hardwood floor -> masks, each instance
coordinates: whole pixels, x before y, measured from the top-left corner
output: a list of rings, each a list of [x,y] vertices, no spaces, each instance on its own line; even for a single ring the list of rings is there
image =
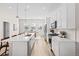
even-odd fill
[[[33,48],[31,55],[32,56],[52,56],[52,53],[48,45],[44,39],[43,37],[39,36],[36,38],[36,41]]]

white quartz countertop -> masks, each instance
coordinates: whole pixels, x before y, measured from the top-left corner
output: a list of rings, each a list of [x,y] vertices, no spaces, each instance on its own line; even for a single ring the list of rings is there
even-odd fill
[[[76,42],[74,40],[67,38],[61,38],[57,36],[53,36],[52,39],[55,38],[59,41],[62,42],[62,41],[67,42],[67,41],[70,42]]]
[[[12,38],[8,41],[19,41],[17,42],[22,41],[29,41],[34,35],[34,33],[29,33],[32,35],[30,36],[26,36],[26,34],[20,35]]]
[[[66,38],[60,38],[59,41],[65,41],[72,42],[76,42],[74,40]]]

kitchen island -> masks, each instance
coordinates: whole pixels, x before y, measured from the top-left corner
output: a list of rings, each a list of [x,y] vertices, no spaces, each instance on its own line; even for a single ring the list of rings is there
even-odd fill
[[[31,53],[32,47],[35,41],[34,42],[35,38],[34,33],[28,33],[31,35],[26,34],[28,35],[24,34],[11,38],[9,42],[10,44],[10,46],[9,55],[14,56],[26,56],[31,55]]]

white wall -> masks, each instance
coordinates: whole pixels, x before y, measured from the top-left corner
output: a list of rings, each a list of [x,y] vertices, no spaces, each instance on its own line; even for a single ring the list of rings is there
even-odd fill
[[[1,18],[0,21],[0,37],[3,38],[3,23],[4,21],[9,22],[10,26],[10,29],[9,27],[10,31],[10,36],[11,36],[18,33],[18,26],[17,19],[16,18],[12,18],[8,17],[10,18]],[[16,31],[13,31],[13,24],[17,25],[14,27],[16,27]]]
[[[13,34],[17,34],[19,29],[18,28],[19,24],[18,26],[18,19],[16,17],[16,11],[12,11],[16,9],[11,10],[7,8],[9,7],[6,8],[6,6],[5,8],[6,4],[0,4],[0,38],[3,38],[3,22],[5,21],[10,23],[10,29],[9,27],[10,31],[10,36],[15,35]],[[14,30],[13,32],[13,24],[17,25],[15,26],[16,28],[15,32]]]

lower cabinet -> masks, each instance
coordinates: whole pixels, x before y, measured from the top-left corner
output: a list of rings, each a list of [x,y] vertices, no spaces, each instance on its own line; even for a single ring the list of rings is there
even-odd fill
[[[52,49],[55,55],[58,56],[75,56],[75,42],[71,40],[65,38],[61,38],[56,36],[53,36],[52,39]]]
[[[25,38],[23,36],[22,39],[20,35],[20,37],[16,37],[12,38],[11,42],[10,40],[9,42],[10,46],[9,53],[10,56],[30,56],[31,54],[31,50],[32,52],[33,45],[35,41],[35,36],[33,34],[33,36]],[[13,40],[13,39],[14,39],[15,40]]]
[[[52,49],[54,53],[54,54],[58,56],[59,54],[59,43],[57,39],[58,39],[58,37],[54,37],[56,36],[52,37]]]
[[[14,56],[27,56],[28,54],[28,42],[20,41],[14,41],[16,42],[12,42],[10,43],[11,47],[10,45],[10,51],[9,55]]]

